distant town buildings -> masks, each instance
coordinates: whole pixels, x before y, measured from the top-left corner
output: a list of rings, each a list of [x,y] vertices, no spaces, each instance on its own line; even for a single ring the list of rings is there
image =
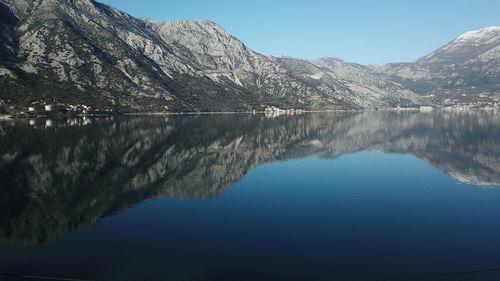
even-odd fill
[[[276,117],[287,114],[288,115],[300,114],[304,112],[303,111],[302,109],[289,109],[285,110],[274,106],[267,106],[265,110],[266,117]]]
[[[422,106],[418,109],[422,112],[430,112],[434,110],[434,108],[430,106]]]

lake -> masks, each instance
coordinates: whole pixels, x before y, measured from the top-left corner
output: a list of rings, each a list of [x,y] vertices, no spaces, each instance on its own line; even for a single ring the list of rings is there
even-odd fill
[[[201,281],[260,280],[296,281],[349,280],[500,280],[500,112],[492,110],[468,111],[401,112],[389,111],[310,113],[295,115],[273,115],[255,114],[144,116],[21,120],[0,122],[0,280],[13,280],[21,275],[109,281],[146,280]]]

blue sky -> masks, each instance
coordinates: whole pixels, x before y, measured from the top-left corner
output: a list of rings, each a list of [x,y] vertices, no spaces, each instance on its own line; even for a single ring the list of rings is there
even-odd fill
[[[436,49],[464,32],[494,25],[500,25],[500,0],[423,0],[415,1],[393,0],[312,0],[305,1],[293,0],[255,0],[251,1],[225,0],[99,0],[136,16],[168,21],[179,19],[203,19],[212,20],[240,39],[249,47],[263,54],[277,54],[310,59],[328,56],[335,56],[351,62],[380,64],[389,62],[412,61]]]

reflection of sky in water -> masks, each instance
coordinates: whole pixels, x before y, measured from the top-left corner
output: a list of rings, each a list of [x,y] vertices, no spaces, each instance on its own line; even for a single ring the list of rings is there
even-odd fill
[[[163,117],[156,122],[104,123],[96,122],[59,140],[59,145],[82,143],[81,136],[95,132],[86,146],[93,148],[83,152],[90,154],[104,144],[97,140],[114,140],[106,149],[113,149],[113,154],[96,159],[106,159],[108,173],[98,177],[94,188],[54,180],[53,194],[32,190],[42,200],[29,206],[40,206],[41,215],[28,219],[23,223],[48,225],[37,229],[49,232],[66,225],[50,223],[65,211],[69,219],[70,229],[52,243],[34,246],[15,246],[5,243],[0,244],[0,272],[25,273],[40,275],[77,277],[104,280],[229,280],[373,280],[429,274],[470,271],[498,267],[500,258],[500,219],[500,188],[461,183],[457,175],[466,175],[469,182],[492,183],[498,179],[498,117],[403,114],[392,115],[388,124],[385,113],[346,116],[309,115],[263,120],[253,117],[169,118],[167,123]],[[465,276],[437,277],[426,280],[499,280],[499,272]],[[25,228],[2,221],[3,235],[8,236],[5,226],[19,232]],[[9,198],[24,198],[3,187],[0,191]],[[162,167],[175,170],[161,177],[153,173]],[[77,165],[76,159],[67,156],[66,166]],[[12,174],[1,173],[1,178],[13,181]],[[115,161],[119,167],[128,165],[124,171],[111,165]],[[30,150],[32,162],[35,155],[44,153]],[[129,205],[154,198],[126,210]],[[3,160],[3,168],[15,162]],[[45,134],[53,134],[50,130],[40,130]],[[8,218],[4,211],[0,219]],[[116,134],[109,133],[119,127]],[[22,161],[15,165],[28,165]]]
[[[306,158],[264,165],[255,169],[217,198],[194,200],[180,200],[168,198],[145,202],[118,215],[105,219],[92,229],[73,235],[53,244],[21,248],[4,245],[0,247],[3,260],[0,264],[9,264],[18,271],[25,268],[55,274],[63,264],[62,272],[75,276],[104,276],[113,280],[136,280],[146,273],[153,275],[178,277],[187,276],[193,280],[207,280],[201,276],[222,276],[252,273],[258,276],[301,276],[306,280],[327,280],[335,276],[344,280],[367,280],[479,269],[497,266],[500,250],[497,240],[500,235],[499,191],[495,189],[485,190],[463,185],[426,162],[407,155],[359,152],[333,160]],[[96,273],[86,272],[90,266]]]

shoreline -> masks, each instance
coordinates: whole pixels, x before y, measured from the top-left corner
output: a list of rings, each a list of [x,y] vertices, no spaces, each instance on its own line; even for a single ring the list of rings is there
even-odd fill
[[[192,112],[139,112],[119,113],[105,114],[101,113],[89,114],[60,114],[62,113],[32,115],[20,114],[14,114],[0,115],[0,121],[14,120],[19,119],[31,119],[54,118],[88,117],[103,117],[126,116],[166,116],[189,115],[226,115],[249,114],[264,114],[280,116],[283,115],[298,115],[306,113],[322,113],[345,112],[353,112],[380,111],[411,112],[415,112],[426,113],[436,111],[447,111],[454,110],[458,111],[463,110],[500,110],[500,108],[488,107],[442,107],[438,108],[434,108],[430,110],[424,110],[417,108],[386,108],[374,109],[370,108],[364,109],[348,109],[326,110],[305,110],[289,111],[285,110],[277,111],[228,111],[212,112],[208,111]]]
[[[103,117],[126,116],[150,116],[183,115],[220,115],[243,114],[265,114],[288,115],[301,114],[305,113],[336,112],[359,112],[363,110],[308,110],[288,111],[284,110],[282,111],[235,111],[207,112],[141,112],[115,113],[105,114],[99,113],[91,114],[93,113],[83,114],[63,114],[59,113],[49,114],[42,114],[32,115],[20,114],[0,115],[0,120],[30,119],[47,118],[59,118],[82,117]]]
[[[242,114],[276,114],[289,115],[307,113],[333,112],[359,112],[363,110],[354,110],[356,109],[348,110],[346,109],[342,110],[303,110],[287,112],[286,110],[278,111],[231,111],[211,112],[207,111],[193,112],[149,112],[129,113],[122,114],[128,116],[152,115],[219,115]]]

